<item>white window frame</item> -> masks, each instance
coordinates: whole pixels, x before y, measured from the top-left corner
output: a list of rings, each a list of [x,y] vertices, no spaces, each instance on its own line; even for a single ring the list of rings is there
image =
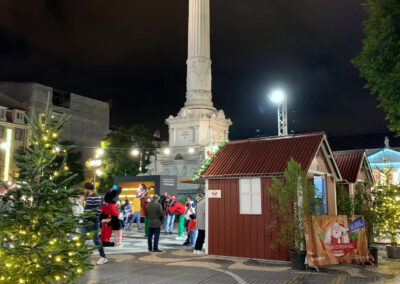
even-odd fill
[[[0,115],[0,120],[6,120],[6,109],[2,108],[0,108],[0,111],[2,111],[2,115]]]
[[[261,178],[240,178],[239,181],[239,209],[241,215],[262,215],[262,199],[261,182]]]
[[[22,112],[16,112],[16,116],[17,120],[23,120],[24,116]]]

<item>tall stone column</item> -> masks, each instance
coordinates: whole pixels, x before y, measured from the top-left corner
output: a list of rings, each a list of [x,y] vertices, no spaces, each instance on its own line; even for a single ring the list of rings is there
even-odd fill
[[[189,0],[189,17],[188,40],[187,80],[187,90],[185,108],[202,108],[214,110],[212,100],[212,92],[211,85],[212,77],[211,72],[210,45],[210,0]]]

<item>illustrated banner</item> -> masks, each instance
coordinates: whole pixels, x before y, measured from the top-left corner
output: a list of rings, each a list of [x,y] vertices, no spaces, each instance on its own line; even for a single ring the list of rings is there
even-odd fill
[[[317,216],[304,217],[304,221],[308,264],[311,266],[318,266],[340,264],[363,263],[373,261],[373,258],[368,250],[368,245],[365,230],[365,226],[363,217],[354,215],[346,215],[332,216],[323,215]]]

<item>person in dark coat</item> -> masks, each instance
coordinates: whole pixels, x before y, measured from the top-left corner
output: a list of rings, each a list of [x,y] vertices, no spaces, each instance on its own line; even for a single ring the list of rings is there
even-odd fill
[[[164,214],[161,206],[158,202],[160,197],[156,194],[155,194],[152,201],[146,205],[145,215],[148,220],[149,229],[148,240],[148,251],[158,252],[162,252],[158,249],[158,245],[161,227],[164,218]],[[153,234],[154,236],[154,247],[153,244]]]
[[[197,211],[196,217],[197,219],[197,224],[198,234],[193,254],[204,254],[204,252],[202,251],[205,238],[205,198],[203,194],[198,194],[198,201],[196,209]]]

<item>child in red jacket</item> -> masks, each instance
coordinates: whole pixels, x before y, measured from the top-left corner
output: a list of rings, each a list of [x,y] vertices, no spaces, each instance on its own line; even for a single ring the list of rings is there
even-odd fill
[[[176,240],[182,240],[183,238],[182,236],[184,232],[185,206],[181,203],[175,200],[177,199],[173,196],[170,201],[170,205],[168,208],[168,213],[172,215],[172,214],[176,214],[179,224],[179,231]]]
[[[191,247],[194,247],[196,242],[198,231],[197,229],[196,216],[195,214],[191,214],[190,217],[190,221],[188,225],[188,232],[189,242]]]

